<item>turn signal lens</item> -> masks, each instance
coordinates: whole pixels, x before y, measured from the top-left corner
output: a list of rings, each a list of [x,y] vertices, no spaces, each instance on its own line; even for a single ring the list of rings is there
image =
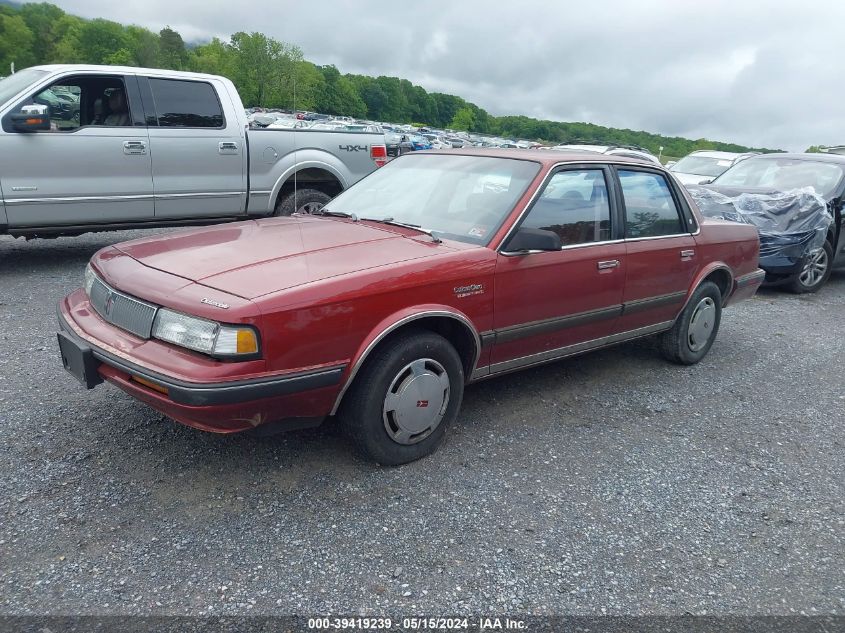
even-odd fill
[[[253,354],[258,352],[258,342],[254,331],[245,329],[239,329],[237,335],[237,353],[242,354]]]
[[[257,354],[259,350],[258,341],[256,333],[253,329],[248,327],[226,326],[221,326],[214,348],[214,354],[223,356],[236,355],[248,355]]]
[[[139,376],[132,375],[131,379],[136,382],[160,393],[167,395],[169,390],[163,386],[148,380]]]

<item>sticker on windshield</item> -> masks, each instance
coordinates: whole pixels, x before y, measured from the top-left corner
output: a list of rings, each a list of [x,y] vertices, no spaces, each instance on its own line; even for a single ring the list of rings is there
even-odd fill
[[[468,235],[479,238],[483,238],[487,233],[487,229],[483,227],[474,227],[469,230]]]

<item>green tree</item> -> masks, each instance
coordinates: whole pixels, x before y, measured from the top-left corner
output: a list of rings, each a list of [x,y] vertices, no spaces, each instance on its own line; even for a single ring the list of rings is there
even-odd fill
[[[302,58],[301,50],[257,32],[253,33],[238,32],[233,35],[229,46],[232,52],[231,78],[239,89],[244,103],[263,107],[275,105],[290,101],[297,64]]]
[[[65,15],[52,25],[51,30],[51,35],[55,42],[51,55],[46,61],[50,63],[76,63],[84,61],[80,51],[79,38],[84,21],[76,16],[69,15]]]
[[[122,48],[107,56],[103,61],[103,64],[119,66],[132,66],[137,65],[134,57],[131,51],[126,48]]]
[[[468,107],[464,107],[457,111],[449,125],[451,129],[468,131],[473,130],[476,122],[474,114],[472,109]]]
[[[166,25],[159,33],[159,56],[158,63],[163,68],[175,70],[184,70],[187,64],[188,56],[184,42],[180,34]]]
[[[316,106],[319,111],[330,114],[358,117],[363,117],[367,115],[367,105],[361,98],[350,79],[340,74],[336,67],[330,65],[321,67],[324,80],[324,84],[318,96]]]
[[[98,18],[93,20],[83,22],[77,37],[78,51],[84,63],[103,64],[112,55],[121,49],[126,49],[128,45],[127,39],[123,26],[118,23]]]
[[[152,31],[142,27],[132,25],[126,28],[126,36],[128,45],[127,50],[130,52],[132,61],[129,65],[133,65],[143,67],[154,67],[159,59],[160,49],[160,36]]]
[[[231,52],[224,42],[215,37],[211,42],[201,45],[195,47],[189,51],[188,62],[188,66],[191,71],[211,74],[226,75],[231,75]]]
[[[26,3],[21,6],[20,14],[35,37],[32,46],[32,51],[35,58],[35,63],[47,63],[53,59],[57,42],[53,29],[54,25],[66,15],[59,7],[48,3]]]
[[[319,97],[324,89],[325,81],[323,74],[317,66],[310,62],[300,61],[295,64],[292,89],[288,95],[289,99],[279,104],[285,107],[297,110],[316,110]]]
[[[0,74],[5,75],[9,73],[11,65],[14,64],[16,69],[23,68],[34,63],[35,57],[32,51],[34,35],[21,16],[14,14],[0,13]]]

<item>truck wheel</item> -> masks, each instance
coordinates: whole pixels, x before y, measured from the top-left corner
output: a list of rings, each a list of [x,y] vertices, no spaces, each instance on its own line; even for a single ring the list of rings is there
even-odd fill
[[[441,442],[448,426],[456,417],[461,404],[464,385],[463,365],[454,347],[440,335],[424,330],[414,330],[398,335],[376,349],[368,359],[343,401],[339,416],[345,430],[365,456],[385,466],[395,466],[416,460],[433,452]]]
[[[333,198],[322,191],[308,188],[290,192],[281,197],[277,204],[274,215],[281,216],[289,216],[296,212],[302,214],[312,214],[316,213]]]
[[[720,324],[722,308],[722,296],[718,286],[712,282],[704,282],[698,287],[670,330],[660,336],[661,350],[667,359],[678,364],[691,365],[700,361],[708,352],[717,334]]]
[[[806,257],[802,271],[788,282],[787,287],[790,291],[797,294],[814,293],[821,288],[831,275],[833,260],[833,250],[829,242],[825,241],[822,247],[809,253]]]

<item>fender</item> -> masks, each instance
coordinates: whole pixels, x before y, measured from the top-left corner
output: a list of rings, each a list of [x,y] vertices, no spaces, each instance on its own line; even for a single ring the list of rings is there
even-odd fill
[[[675,320],[677,319],[686,307],[692,296],[695,291],[705,278],[717,270],[724,270],[729,276],[729,282],[727,291],[723,301],[725,304],[736,289],[736,284],[733,273],[728,265],[723,262],[712,262],[699,271],[688,289],[686,297],[682,306],[676,315]]]
[[[395,313],[384,319],[375,326],[365,338],[350,361],[348,370],[336,399],[330,415],[335,415],[347,390],[351,385],[364,362],[379,343],[391,333],[403,326],[423,318],[432,317],[444,317],[452,319],[458,322],[469,330],[473,336],[475,344],[475,353],[471,367],[475,368],[478,362],[481,351],[481,340],[477,329],[469,318],[463,313],[450,306],[431,304],[406,308]]]
[[[268,202],[268,210],[272,212],[277,198],[282,187],[294,174],[305,169],[312,168],[321,169],[330,173],[336,178],[344,191],[349,185],[347,179],[341,172],[342,164],[331,155],[320,150],[295,150],[286,155],[276,166],[280,167],[282,163],[289,163],[281,174],[276,180],[271,191]],[[333,162],[325,162],[328,158]]]

